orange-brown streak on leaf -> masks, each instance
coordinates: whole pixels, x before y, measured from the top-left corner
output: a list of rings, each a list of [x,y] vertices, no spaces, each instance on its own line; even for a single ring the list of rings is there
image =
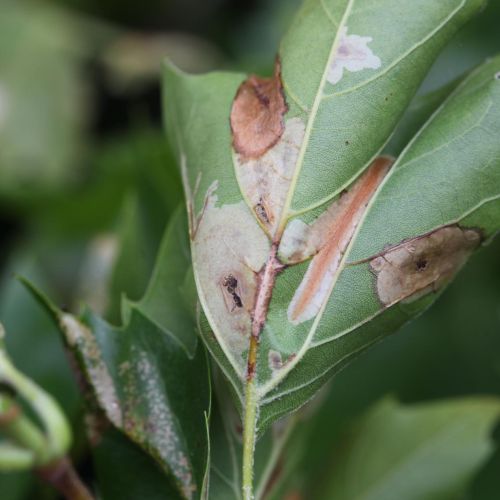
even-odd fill
[[[279,140],[284,130],[283,116],[288,110],[284,96],[281,79],[281,67],[277,59],[273,78],[262,78],[252,75],[240,85],[231,109],[230,121],[233,137],[233,146],[236,152],[240,154],[242,160],[255,159],[261,156]]]
[[[302,322],[315,316],[330,290],[330,284],[340,264],[342,255],[345,251],[364,212],[368,203],[388,171],[394,159],[387,157],[380,157],[374,161],[367,171],[351,188],[348,192],[343,195],[341,210],[335,213],[335,217],[331,220],[328,230],[328,235],[323,246],[312,260],[301,284],[297,290],[289,310],[289,317],[292,322]],[[310,307],[315,307],[315,314],[307,313]]]

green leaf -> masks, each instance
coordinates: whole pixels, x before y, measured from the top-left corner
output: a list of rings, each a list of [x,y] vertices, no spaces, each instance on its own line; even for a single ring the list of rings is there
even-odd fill
[[[159,253],[157,266],[145,297],[137,303],[124,300],[125,319],[123,327],[114,327],[86,309],[79,318],[59,311],[29,284],[35,295],[49,311],[63,332],[68,347],[75,354],[84,377],[91,389],[98,406],[112,424],[153,458],[170,479],[181,498],[197,498],[202,490],[208,462],[208,444],[206,422],[210,409],[210,384],[206,356],[202,344],[197,344],[192,312],[178,301],[189,270],[186,264],[188,251],[179,251],[179,234],[186,238],[184,214],[178,210],[167,230]]]
[[[99,406],[112,424],[151,456],[174,481],[178,492],[182,498],[195,498],[202,486],[208,453],[205,417],[209,410],[209,376],[203,349],[200,345],[193,360],[188,357],[183,346],[173,337],[167,334],[149,320],[136,307],[131,307],[129,322],[122,328],[113,327],[87,310],[78,318],[52,309],[52,313],[56,315],[69,347],[76,355],[82,371],[92,390]]]
[[[113,429],[109,429],[104,434],[93,451],[93,455],[96,471],[99,495],[102,500],[135,500],[139,498],[146,498],[150,500],[177,500],[183,498],[169,479],[152,459],[132,442]]]
[[[384,400],[375,406],[360,422],[344,435],[342,442],[337,444],[331,455],[329,464],[324,464],[324,470],[329,470],[314,494],[314,498],[331,500],[351,498],[370,500],[412,499],[455,499],[461,497],[474,474],[494,449],[490,434],[493,425],[500,415],[500,403],[498,399],[471,398],[405,406],[400,405],[391,399]]]
[[[404,3],[404,18],[407,22],[401,22],[401,1],[386,0],[375,5],[371,2],[351,0],[338,1],[310,0],[305,2],[281,47],[282,71],[291,114],[302,115],[307,125],[300,163],[300,179],[293,194],[292,210],[305,210],[331,198],[354,179],[362,168],[367,166],[388,138],[440,49],[455,32],[484,2],[455,0],[436,3],[429,0]],[[363,52],[361,64],[351,63],[343,53],[356,48]],[[302,107],[307,110],[304,116],[301,112]],[[355,35],[370,38],[359,39]]]
[[[307,254],[293,239],[306,238],[307,223],[312,223],[326,209],[320,204],[338,193],[367,166],[386,141],[400,115],[442,44],[480,6],[480,2],[409,3],[407,8],[413,9],[409,25],[377,21],[378,12],[395,12],[389,5],[372,8],[362,2],[335,3],[340,11],[326,10],[327,2],[308,1],[299,14],[281,48],[282,84],[288,107],[283,135],[262,158],[275,177],[291,170],[293,179],[286,186],[269,176],[254,158],[241,160],[249,151],[232,152],[228,116],[239,84],[243,75],[216,73],[193,78],[168,67],[165,72],[166,119],[169,133],[183,171],[190,213],[194,269],[201,301],[209,323],[202,320],[206,341],[242,399],[257,278],[277,243],[281,243],[278,257],[292,264],[293,250]],[[500,63],[497,58],[470,75],[443,105],[400,158],[360,221],[356,220],[348,249],[329,283],[319,311],[304,321],[291,321],[287,312],[307,269],[307,262],[291,266],[278,276],[260,342],[257,375],[261,426],[303,403],[328,376],[348,361],[353,355],[397,327],[429,303],[425,298],[410,306],[382,303],[373,290],[374,277],[369,262],[354,264],[377,255],[388,246],[464,219],[464,214],[477,215],[476,205],[495,196],[498,142],[492,134],[498,115],[499,83],[494,77]],[[347,63],[341,80],[332,85],[339,77],[336,49],[340,45],[346,50],[357,43],[366,56],[366,62],[381,67],[350,71]],[[483,228],[483,237],[493,233],[499,220],[489,212],[469,226]],[[244,307],[239,307],[224,281],[230,274],[238,278],[236,290]],[[249,80],[239,90],[252,94],[253,86],[267,88],[277,83]],[[425,165],[406,169],[405,164],[426,149]],[[342,19],[337,39],[331,25],[333,18]],[[471,140],[482,141],[464,156],[463,151]],[[271,88],[268,96],[279,109],[279,100]],[[424,194],[417,187],[426,182],[433,190]],[[436,142],[447,134],[446,142],[440,150]],[[449,171],[456,158],[462,167]],[[256,192],[260,197],[259,206],[252,205]],[[344,132],[355,129],[359,139]],[[281,225],[296,229],[281,233]],[[452,139],[461,149],[447,146]],[[370,42],[353,35],[371,36]],[[345,38],[345,25],[353,36]],[[474,241],[479,236],[465,233]],[[459,228],[454,236],[462,238]]]
[[[138,301],[145,293],[157,260],[157,253],[166,230],[166,221],[170,219],[181,202],[181,184],[173,160],[164,140],[161,143],[157,134],[140,143],[135,159],[136,179],[131,179],[129,190],[133,187],[134,191],[125,199],[119,236],[119,244],[120,252],[113,273],[110,289],[112,302],[106,317],[113,321],[119,321],[123,297]],[[169,268],[184,273],[190,262],[177,261],[177,267],[172,264]],[[177,248],[171,248],[172,255],[164,256],[169,260],[173,258],[179,259]],[[165,290],[175,290],[169,279],[166,283]],[[172,314],[172,310],[166,310],[164,314],[165,318]],[[160,297],[160,301],[164,302],[161,293],[154,295]],[[152,161],[153,156],[157,161]]]
[[[405,113],[399,122],[395,131],[389,142],[384,149],[385,154],[397,156],[401,153],[407,144],[442,103],[456,87],[460,81],[453,81],[436,90],[423,95],[417,95],[410,104]]]
[[[500,124],[500,57],[496,57],[475,70],[464,80],[420,130],[400,156],[390,176],[374,201],[364,222],[365,228],[360,234],[350,256],[350,260],[357,260],[381,251],[386,244],[394,244],[416,234],[424,234],[441,226],[459,223],[464,227],[475,227],[481,229],[484,240],[491,237],[499,230],[500,210],[500,146],[497,137]]]
[[[194,355],[197,343],[197,339],[195,318],[196,298],[190,297],[189,288],[192,281],[186,216],[184,210],[178,208],[172,216],[163,238],[156,260],[156,264],[147,289],[143,297],[136,305],[139,310],[165,332],[176,338],[185,348],[189,356]],[[124,305],[126,313],[131,304],[125,300]]]
[[[166,127],[182,172],[187,201],[194,274],[203,311],[198,322],[205,342],[229,380],[244,418],[244,491],[250,497],[252,441],[273,421],[303,405],[325,381],[365,349],[426,308],[474,252],[500,228],[499,191],[500,144],[496,133],[500,126],[500,58],[493,59],[466,77],[425,123],[391,168],[391,158],[378,157],[438,52],[462,24],[481,7],[482,1],[404,2],[387,1],[379,2],[306,0],[282,45],[272,78],[221,73],[190,77],[167,65],[164,80]]]

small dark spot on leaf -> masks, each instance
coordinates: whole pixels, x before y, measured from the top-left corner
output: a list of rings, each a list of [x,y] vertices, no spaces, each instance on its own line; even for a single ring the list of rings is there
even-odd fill
[[[349,145],[350,143],[347,139],[345,142],[346,145]]]
[[[416,267],[417,271],[424,271],[427,267],[428,263],[427,259],[423,258],[420,258],[416,263]]]
[[[243,306],[240,295],[237,292],[238,284],[238,280],[231,274],[227,275],[222,282],[223,287],[225,287],[227,291],[232,298],[233,302],[233,306],[231,310],[233,312],[235,307],[242,308]]]
[[[236,307],[241,308],[243,306],[242,303],[241,298],[235,293],[233,293],[233,299]]]
[[[236,288],[238,283],[236,278],[231,274],[229,274],[224,280],[223,285],[227,288],[228,292],[232,293],[234,292]]]
[[[257,216],[261,221],[267,224],[270,222],[269,219],[267,212],[261,200],[260,202],[255,205],[254,209]]]
[[[500,80],[500,72],[498,72],[495,74],[495,78],[496,80]]]
[[[428,293],[434,292],[447,284],[481,242],[481,233],[475,229],[463,228],[457,225],[449,225],[404,241],[397,245],[389,248],[371,260],[370,266],[376,275],[377,293],[382,304],[387,306],[403,300],[420,297]]]

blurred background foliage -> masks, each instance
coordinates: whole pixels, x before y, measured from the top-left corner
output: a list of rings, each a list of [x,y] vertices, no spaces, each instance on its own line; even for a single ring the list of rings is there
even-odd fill
[[[58,335],[47,316],[14,278],[16,273],[27,277],[65,308],[75,311],[83,301],[112,321],[119,322],[121,295],[139,300],[146,287],[167,221],[183,197],[179,177],[162,130],[159,65],[166,56],[187,71],[202,72],[217,68],[243,69],[250,72],[270,73],[277,45],[300,0],[143,0],[139,5],[133,0],[0,0],[0,320],[8,330],[7,346],[17,366],[55,396],[72,420],[76,438],[74,457],[84,478],[91,483],[97,476],[108,498],[120,498],[114,479],[118,471],[133,470],[137,463],[146,471],[149,459],[116,436],[107,437],[113,446],[101,447],[91,463],[83,429],[83,402]],[[401,402],[441,401],[455,396],[500,395],[500,242],[499,238],[476,255],[433,309],[356,360],[323,391],[320,408],[290,441],[283,470],[294,480],[292,490],[284,489],[278,497],[297,498],[300,491],[315,491],[315,498],[336,498],[328,479],[347,428],[385,395],[396,395]],[[500,2],[492,0],[486,10],[457,36],[437,61],[420,93],[436,90],[500,49]],[[500,490],[500,437],[496,451],[486,456],[459,498],[496,499]],[[0,474],[1,500],[53,498],[53,494],[28,473]],[[139,486],[126,483],[125,488],[132,496]],[[154,483],[157,470],[148,470],[149,484]],[[153,487],[146,498],[162,498]]]

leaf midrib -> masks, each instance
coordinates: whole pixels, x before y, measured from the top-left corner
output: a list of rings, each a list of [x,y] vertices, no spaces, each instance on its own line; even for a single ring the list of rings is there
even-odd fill
[[[357,85],[343,90],[329,94],[324,94],[322,91],[317,93],[316,98],[319,96],[319,102],[335,97],[344,95],[359,89],[383,76],[416,50],[425,44],[456,16],[463,8],[466,4],[468,0],[461,0],[460,4],[450,13],[431,31],[418,42],[413,45],[405,52],[382,71],[370,78],[361,82]],[[359,174],[357,171],[350,179],[331,194],[312,204],[298,210],[291,210],[290,206],[294,195],[296,179],[290,187],[293,192],[290,195],[289,205],[284,207],[282,213],[283,219],[280,223],[285,227],[289,219],[303,214],[315,209],[323,205],[328,202],[355,180]],[[292,99],[305,113],[309,115],[308,124],[315,121],[315,116],[311,118],[312,111],[310,111],[298,100],[296,95],[290,91],[288,86],[283,84]],[[388,137],[386,142],[364,166],[359,169],[363,171],[381,152],[391,137]],[[349,17],[350,12],[342,18],[342,22],[338,29],[337,35],[334,44],[340,31]],[[306,151],[309,137],[305,135],[303,145],[307,141],[305,148]],[[300,172],[302,168],[302,160],[300,166],[297,172],[297,178],[300,176]],[[334,49],[330,53],[329,64],[333,57]],[[328,70],[329,65],[328,63],[325,70]],[[352,0],[352,5],[357,0]],[[317,114],[317,108],[314,113]],[[323,2],[320,4],[324,7]]]
[[[392,176],[406,153],[441,112],[461,91],[482,69],[481,65],[466,76],[462,81],[434,112],[403,150],[390,170],[375,192],[367,206],[359,222],[351,240],[342,258],[338,271],[335,275],[328,298],[332,294],[339,276],[344,269],[352,248],[367,217],[381,190]],[[258,394],[261,399],[280,384],[300,361],[309,348],[322,316],[328,300],[326,300],[315,318],[306,338],[297,355],[289,365],[274,379],[270,379],[269,381],[258,388]],[[465,0],[460,3],[461,8]],[[341,21],[345,22],[346,16]]]
[[[295,166],[294,173],[292,178],[281,214],[281,218],[277,233],[280,240],[290,216],[290,207],[295,192],[295,188],[303,166],[305,154],[308,147],[309,141],[320,105],[322,101],[329,68],[331,64],[338,47],[342,33],[342,28],[345,26],[351,12],[355,0],[348,0],[344,13],[339,25],[326,62],[325,67],[315,97],[314,101],[309,114],[307,124],[298,158]]]

